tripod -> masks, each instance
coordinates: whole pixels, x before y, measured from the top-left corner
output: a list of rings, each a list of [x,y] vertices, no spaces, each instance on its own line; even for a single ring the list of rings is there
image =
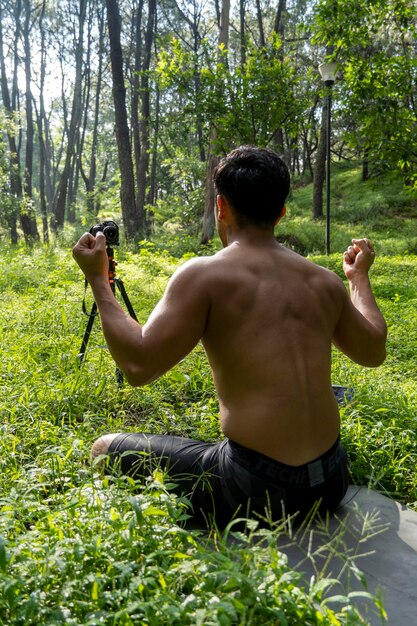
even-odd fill
[[[115,269],[117,264],[114,258],[114,253],[112,248],[107,246],[106,250],[109,263],[108,270],[109,284],[114,295],[115,293],[115,287],[117,286],[128,311],[131,317],[137,322],[137,318],[135,312],[128,296],[122,280],[116,277],[116,273]],[[89,317],[78,356],[80,364],[83,362],[85,354],[95,318],[98,314],[96,302],[94,300],[90,313],[87,312],[85,305],[85,296],[84,298],[82,308],[84,314],[85,314]],[[116,378],[118,383],[122,385],[123,379],[123,374],[120,369],[116,367]],[[87,288],[87,280],[85,286]]]

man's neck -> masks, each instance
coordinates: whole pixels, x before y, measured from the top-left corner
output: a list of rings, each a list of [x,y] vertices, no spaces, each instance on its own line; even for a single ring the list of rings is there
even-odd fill
[[[227,238],[227,245],[236,244],[247,246],[266,247],[272,245],[276,246],[277,242],[274,235],[274,231],[271,229],[262,229],[254,227],[247,227],[245,228],[230,228]]]

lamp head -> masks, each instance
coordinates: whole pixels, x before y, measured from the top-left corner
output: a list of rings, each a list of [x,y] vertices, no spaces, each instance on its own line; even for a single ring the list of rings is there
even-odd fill
[[[319,65],[319,70],[321,77],[324,82],[326,86],[332,86],[335,81],[337,73],[338,66],[337,62],[324,62]]]

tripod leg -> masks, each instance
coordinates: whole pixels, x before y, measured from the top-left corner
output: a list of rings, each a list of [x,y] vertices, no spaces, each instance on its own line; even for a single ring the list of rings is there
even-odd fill
[[[90,336],[94,321],[97,311],[97,306],[95,301],[92,306],[84,336],[82,342],[79,354],[78,355],[79,363],[81,364],[84,358],[88,342]]]
[[[84,336],[82,342],[79,354],[77,355],[79,360],[80,367],[84,358],[87,346],[95,318],[97,314],[97,306],[95,301],[92,306]],[[119,386],[123,383],[123,374],[120,369],[116,366],[116,379]],[[112,290],[114,291],[114,286]]]
[[[131,303],[129,299],[125,288],[122,280],[118,278],[115,278],[114,280],[120,292],[127,309],[131,317],[136,321],[138,321],[135,312]]]
[[[81,364],[84,358],[87,346],[93,325],[97,312],[97,306],[95,301],[92,306],[87,325],[78,356],[79,362]],[[130,315],[137,322],[137,318],[132,305],[128,297],[122,281],[120,279],[113,276],[110,284],[112,292],[115,293],[115,285],[117,285],[123,299]],[[116,378],[119,385],[123,384],[123,372],[118,368],[116,368]]]
[[[131,303],[129,299],[122,280],[118,278],[114,278],[113,286],[117,285],[123,300],[130,315],[135,321],[138,321],[135,312]],[[121,385],[123,382],[123,374],[120,369],[116,368],[116,376],[118,384]]]

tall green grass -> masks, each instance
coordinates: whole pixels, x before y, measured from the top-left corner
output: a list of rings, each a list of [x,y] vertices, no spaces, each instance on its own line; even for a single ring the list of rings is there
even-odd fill
[[[256,530],[238,536],[242,543],[232,545],[216,532],[212,537],[184,528],[186,503],[174,495],[162,475],[154,476],[138,495],[129,480],[104,478],[89,460],[89,447],[99,433],[136,428],[183,434],[213,440],[219,438],[218,409],[207,361],[200,347],[166,376],[141,390],[117,385],[114,365],[104,344],[98,321],[94,326],[86,359],[81,369],[77,366],[77,356],[87,319],[81,312],[84,284],[68,250],[40,247],[29,253],[21,249],[4,249],[0,255],[3,269],[0,279],[3,301],[0,313],[1,340],[0,537],[0,624],[274,624],[365,624],[347,596],[343,609],[333,609],[323,594],[333,583],[325,578],[314,582],[306,589],[277,548],[277,538],[284,529]],[[415,471],[417,457],[415,408],[416,290],[417,258],[411,257],[379,257],[373,272],[375,291],[389,325],[388,360],[379,370],[364,370],[335,352],[333,363],[333,381],[354,388],[353,400],[343,410],[342,438],[349,454],[353,479],[415,506],[417,489]],[[145,250],[139,255],[125,251],[118,267],[139,318],[144,319],[162,293],[169,276],[180,261],[166,254]],[[340,272],[340,255],[312,258]]]

